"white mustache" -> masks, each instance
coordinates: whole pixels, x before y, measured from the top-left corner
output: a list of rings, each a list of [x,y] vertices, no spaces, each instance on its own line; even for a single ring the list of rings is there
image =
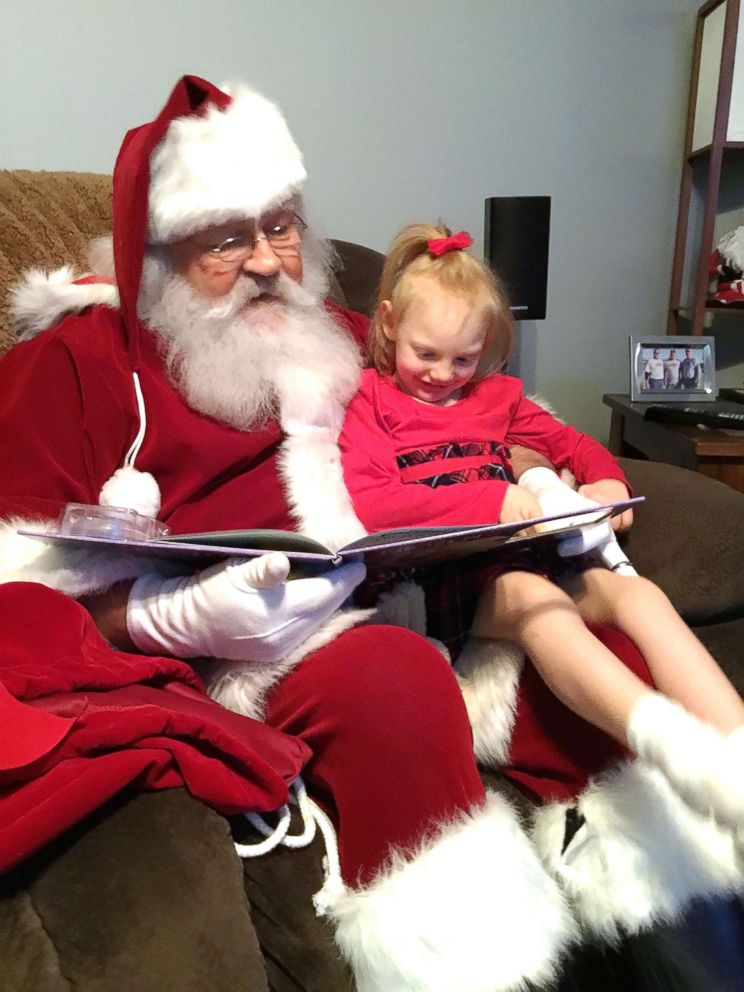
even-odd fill
[[[211,318],[221,319],[240,314],[247,305],[265,295],[272,298],[271,304],[303,308],[317,306],[314,296],[282,271],[270,276],[252,275],[245,274],[241,276],[227,295],[213,301],[207,314]]]

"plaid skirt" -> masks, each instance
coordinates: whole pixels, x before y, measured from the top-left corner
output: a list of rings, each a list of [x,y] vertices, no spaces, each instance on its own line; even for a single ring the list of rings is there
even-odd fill
[[[424,589],[427,617],[427,634],[441,641],[448,649],[453,660],[457,658],[470,634],[480,595],[490,582],[511,571],[526,571],[548,577],[558,582],[576,575],[598,564],[589,556],[564,557],[559,556],[553,547],[527,545],[523,547],[500,551],[498,555],[488,552],[456,560],[388,572],[369,573],[365,581],[355,594],[355,603],[361,607],[372,607],[380,595],[404,581],[414,581]]]

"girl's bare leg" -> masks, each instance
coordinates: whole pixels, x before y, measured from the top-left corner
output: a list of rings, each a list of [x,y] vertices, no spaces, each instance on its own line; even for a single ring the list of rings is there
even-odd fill
[[[617,575],[603,568],[595,568],[585,572],[565,587],[585,619],[615,627],[630,637],[644,656],[659,691],[678,702],[688,711],[726,735],[744,723],[744,703],[710,654],[683,621],[663,592],[656,585],[643,578]]]
[[[519,645],[529,657],[552,692],[569,708],[622,743],[627,744],[626,729],[631,711],[642,696],[652,694],[648,687],[638,678],[590,632],[572,598],[548,579],[532,573],[514,571],[499,577],[481,596],[472,631],[475,636],[507,639]]]
[[[514,641],[527,653],[552,692],[573,711],[628,746],[643,759],[657,767],[689,805],[707,816],[711,811],[720,822],[744,836],[744,707],[709,655],[691,634],[679,633],[681,622],[661,592],[644,580],[593,570],[571,589],[577,601],[545,578],[531,573],[515,572],[499,577],[480,599],[472,633],[480,637],[499,637]],[[583,619],[614,624],[636,641],[663,693],[677,692],[676,700],[649,689],[590,633]],[[618,596],[616,583],[624,583]],[[669,623],[669,611],[677,618]],[[671,625],[671,640],[666,636]]]

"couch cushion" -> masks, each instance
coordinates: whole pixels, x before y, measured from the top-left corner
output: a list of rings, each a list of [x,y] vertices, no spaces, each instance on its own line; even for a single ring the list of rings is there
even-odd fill
[[[740,694],[744,698],[744,652],[741,647],[744,643],[744,617],[726,622],[700,626],[694,629],[695,634],[703,643],[719,664],[724,672]]]
[[[660,463],[621,458],[621,464],[637,494],[646,496],[648,501],[636,510],[634,526],[622,543],[637,570],[655,581],[668,595],[676,607],[691,624],[708,623],[744,615],[744,495],[717,481],[692,471]]]
[[[231,841],[227,821],[181,789],[117,798],[0,881],[0,955],[3,992],[149,992],[234,992],[239,989],[267,992],[268,985],[242,884],[241,864]]]
[[[84,268],[87,246],[91,239],[111,230],[111,176],[90,173],[54,172],[19,170],[0,170],[0,354],[11,342],[7,304],[9,287],[17,281],[21,272],[32,267],[53,269],[69,263]]]

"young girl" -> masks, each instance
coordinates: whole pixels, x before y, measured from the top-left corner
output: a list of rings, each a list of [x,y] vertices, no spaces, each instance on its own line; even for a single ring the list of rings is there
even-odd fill
[[[364,371],[360,390],[350,404],[340,441],[345,479],[358,517],[369,532],[397,526],[509,522],[555,512],[553,504],[514,482],[509,463],[509,445],[522,444],[545,455],[558,468],[570,468],[584,497],[604,503],[628,498],[628,484],[618,464],[598,442],[561,423],[523,395],[520,381],[500,373],[510,350],[512,324],[504,297],[489,269],[463,250],[472,243],[465,231],[452,237],[446,229],[412,224],[395,237],[384,268],[377,309],[371,326],[373,367]],[[480,638],[505,638],[522,648],[552,692],[570,708],[661,769],[686,801],[730,826],[744,826],[744,705],[712,658],[657,587],[644,578],[615,574],[587,556],[568,565],[556,556],[531,552],[494,560],[475,612],[471,633]],[[659,692],[653,692],[595,638],[584,621],[608,625],[625,632],[644,655]],[[543,487],[545,468],[525,473]]]

